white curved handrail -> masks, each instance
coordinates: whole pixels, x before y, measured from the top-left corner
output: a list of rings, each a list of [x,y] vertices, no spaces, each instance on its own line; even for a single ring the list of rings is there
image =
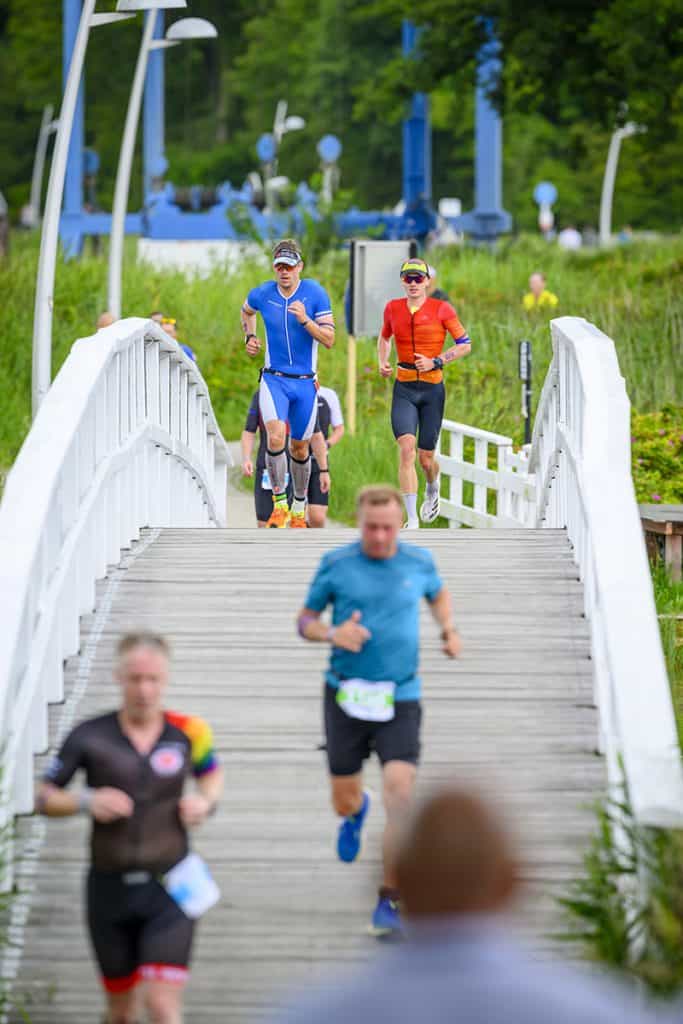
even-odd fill
[[[79,651],[79,617],[95,608],[95,584],[146,526],[205,526],[225,523],[227,467],[231,458],[211,407],[207,386],[196,365],[157,324],[139,318],[126,319],[76,342],[48,392],[7,480],[0,510],[0,792],[0,824],[14,814],[30,812],[33,804],[33,754],[47,748],[47,704],[63,699],[63,660]]]
[[[590,620],[595,698],[600,713],[600,749],[606,754],[609,782],[617,786],[625,773],[635,817],[642,824],[665,826],[683,825],[683,770],[672,702],[658,627],[651,580],[631,473],[630,407],[613,340],[581,318],[565,317],[552,321],[553,358],[537,409],[529,465],[537,484],[537,525],[567,529],[584,586],[586,616]]]

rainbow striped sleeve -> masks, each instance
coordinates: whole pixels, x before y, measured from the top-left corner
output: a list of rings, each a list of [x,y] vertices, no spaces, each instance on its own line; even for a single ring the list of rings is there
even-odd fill
[[[191,745],[191,756],[193,773],[195,777],[200,777],[216,769],[219,763],[213,744],[213,733],[208,723],[201,718],[166,710],[165,715],[168,722],[181,730],[189,738]]]

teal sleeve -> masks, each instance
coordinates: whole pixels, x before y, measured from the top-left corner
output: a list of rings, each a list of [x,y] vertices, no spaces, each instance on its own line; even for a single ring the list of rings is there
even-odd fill
[[[332,599],[334,594],[331,576],[331,569],[325,556],[322,560],[310,587],[305,603],[305,607],[317,612],[323,612]]]
[[[431,602],[436,598],[443,587],[443,583],[436,566],[433,556],[430,554],[428,563],[426,567],[424,593],[427,600]]]

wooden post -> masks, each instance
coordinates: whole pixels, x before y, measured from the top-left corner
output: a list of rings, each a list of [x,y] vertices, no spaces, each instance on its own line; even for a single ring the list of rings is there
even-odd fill
[[[356,409],[357,387],[356,348],[356,340],[354,336],[349,334],[348,338],[347,361],[347,404],[346,412],[347,428],[350,435],[355,435],[356,431]]]

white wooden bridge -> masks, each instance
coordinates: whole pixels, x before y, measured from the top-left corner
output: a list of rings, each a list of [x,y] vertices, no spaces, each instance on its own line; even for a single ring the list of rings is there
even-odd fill
[[[364,857],[353,867],[336,862],[320,738],[321,671],[326,651],[297,639],[294,616],[322,551],[349,538],[339,530],[294,533],[223,528],[228,456],[200,372],[161,330],[142,320],[127,320],[76,344],[47,397],[9,478],[0,514],[0,688],[3,806],[8,819],[17,813],[11,947],[0,960],[15,1003],[7,1019],[19,1022],[24,1005],[33,1024],[97,1021],[102,1004],[82,922],[81,897],[87,823],[80,818],[57,821],[31,817],[33,778],[70,724],[115,704],[112,665],[115,640],[125,628],[151,628],[168,634],[175,648],[170,706],[204,715],[212,723],[227,772],[226,795],[220,811],[197,838],[223,890],[223,902],[201,923],[186,1018],[194,1024],[258,1020],[283,989],[337,963],[368,955],[374,947],[364,931],[378,878],[381,811],[374,808]],[[426,618],[423,658],[426,717],[421,785],[464,776],[496,792],[520,838],[527,892],[516,913],[517,924],[541,957],[558,952],[551,934],[561,926],[554,899],[577,872],[592,822],[589,804],[626,773],[636,817],[645,824],[681,824],[683,785],[676,733],[629,465],[628,404],[612,341],[581,319],[563,318],[553,323],[554,357],[541,398],[529,457],[513,455],[510,439],[458,424],[445,424],[442,457],[447,515],[476,529],[431,531],[408,538],[430,546],[452,591],[466,652],[455,666],[441,657],[435,630]],[[473,483],[473,500],[465,505],[463,480]]]

